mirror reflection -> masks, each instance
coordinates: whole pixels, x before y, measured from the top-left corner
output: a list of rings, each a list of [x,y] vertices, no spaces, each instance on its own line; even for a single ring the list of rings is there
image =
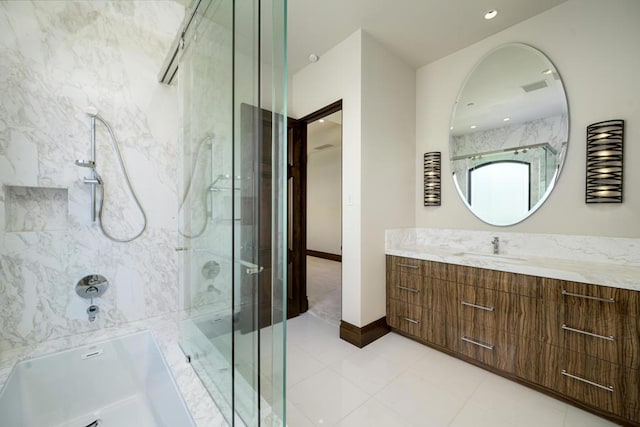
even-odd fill
[[[450,127],[450,155],[453,177],[462,200],[473,213],[485,222],[495,225],[511,225],[521,221],[533,213],[546,199],[557,179],[566,154],[568,137],[568,111],[566,97],[561,79],[553,64],[538,50],[522,44],[509,44],[496,49],[483,58],[468,76],[457,98]]]

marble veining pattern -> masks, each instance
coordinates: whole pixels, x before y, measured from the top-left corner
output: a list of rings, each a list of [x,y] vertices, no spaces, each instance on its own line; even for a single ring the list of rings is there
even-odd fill
[[[452,157],[475,155],[479,153],[519,147],[542,143],[548,143],[560,154],[566,141],[560,136],[567,135],[568,129],[568,115],[559,115],[537,119],[523,123],[512,124],[484,131],[476,131],[461,135],[453,136],[451,146],[453,152],[450,153]]]
[[[387,254],[498,270],[622,288],[640,291],[640,239],[582,236],[518,233],[464,230],[408,228],[404,229],[387,230],[385,246]],[[491,241],[495,235],[500,239],[500,256],[493,258]]]
[[[158,84],[157,74],[184,15],[184,6],[172,1],[2,1],[0,9],[0,185],[11,188],[22,187],[56,188],[66,193],[63,221],[61,205],[53,212],[25,198],[11,207],[6,193],[0,196],[1,224],[19,232],[0,229],[0,351],[108,328],[172,312],[179,309],[178,256],[174,248],[181,245],[174,227],[177,221],[178,131],[178,100],[176,88]],[[125,244],[109,241],[90,220],[90,187],[81,182],[89,170],[75,166],[74,159],[89,159],[90,124],[85,110],[94,105],[113,126],[131,181],[148,217],[148,228],[140,239]],[[98,123],[96,135],[96,165],[105,183],[104,227],[118,238],[135,234],[142,226],[141,216],[128,192],[106,128]],[[88,322],[86,310],[90,302],[75,295],[74,284],[86,274],[103,274],[112,284],[106,294],[95,302],[101,309],[95,322]]]
[[[68,189],[56,188],[28,187],[13,186],[4,186],[5,196],[6,217],[5,230],[22,232],[35,231],[65,230],[67,226]]]

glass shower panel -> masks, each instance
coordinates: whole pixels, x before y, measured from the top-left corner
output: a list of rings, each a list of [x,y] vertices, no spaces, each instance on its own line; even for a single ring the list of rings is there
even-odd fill
[[[189,355],[193,367],[227,420],[233,419],[233,247],[234,201],[235,181],[233,171],[233,1],[202,1],[188,30],[183,37],[184,43],[178,73],[178,84],[181,97],[183,165],[179,216],[179,233],[183,243],[182,294],[185,317],[180,326],[180,344],[185,354]]]
[[[263,1],[201,0],[187,32],[179,66],[179,82],[183,119],[183,162],[180,231],[183,241],[182,293],[184,313],[180,329],[180,344],[229,424],[243,426],[279,426],[285,424],[285,408],[286,232],[286,64],[285,45],[286,1]]]
[[[288,245],[287,232],[288,228],[287,213],[288,152],[287,141],[287,68],[286,49],[287,25],[286,18],[287,0],[263,1],[261,9],[261,22],[268,23],[261,27],[261,55],[264,66],[261,76],[261,104],[271,117],[270,137],[272,157],[271,170],[272,180],[271,203],[272,218],[271,225],[272,238],[271,243],[272,267],[270,301],[268,308],[270,312],[271,326],[262,330],[260,340],[260,359],[261,395],[266,402],[261,413],[262,425],[275,427],[286,424],[286,388],[285,373],[286,359],[287,279],[287,251]]]

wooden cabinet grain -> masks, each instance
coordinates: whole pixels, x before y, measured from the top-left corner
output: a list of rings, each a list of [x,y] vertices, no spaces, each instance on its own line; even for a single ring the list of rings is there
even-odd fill
[[[506,377],[518,380],[556,396],[562,396],[575,403],[623,423],[640,426],[640,292],[609,287],[401,257],[387,256],[387,320],[393,329],[450,354],[485,367]]]

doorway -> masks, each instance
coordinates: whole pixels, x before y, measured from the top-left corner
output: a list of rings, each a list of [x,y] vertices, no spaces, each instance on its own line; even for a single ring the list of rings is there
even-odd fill
[[[297,124],[300,130],[299,170],[299,184],[296,189],[300,196],[298,203],[290,213],[290,222],[294,228],[292,236],[297,237],[299,242],[293,258],[298,258],[300,271],[293,283],[295,293],[304,298],[304,310],[337,327],[341,321],[342,231],[342,101],[338,101],[298,120]]]

